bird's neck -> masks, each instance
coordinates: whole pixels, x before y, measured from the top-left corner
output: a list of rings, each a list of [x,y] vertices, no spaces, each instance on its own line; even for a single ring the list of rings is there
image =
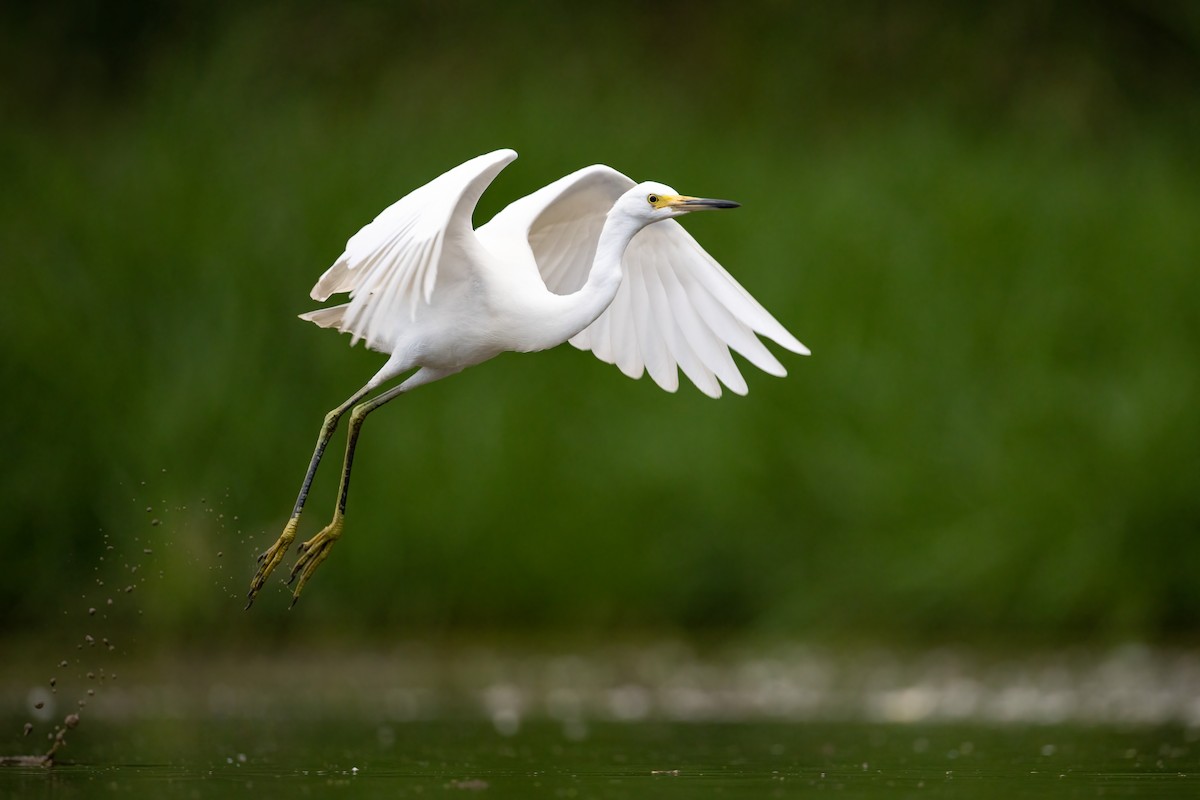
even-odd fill
[[[622,259],[629,244],[644,224],[623,214],[615,215],[610,213],[606,219],[599,238],[592,268],[584,285],[575,295],[582,316],[586,321],[580,330],[593,322],[613,301],[623,277]]]

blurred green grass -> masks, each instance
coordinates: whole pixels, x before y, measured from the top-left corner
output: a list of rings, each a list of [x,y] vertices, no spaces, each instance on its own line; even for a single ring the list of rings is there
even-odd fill
[[[1197,135],[1200,25],[1185,3],[1148,6],[1020,3],[952,12],[934,4],[754,5],[730,9],[616,6],[536,12],[466,5],[181,5],[174,14],[135,4],[115,19],[93,5],[69,19],[26,10],[5,30],[0,255],[11,290],[0,327],[7,460],[2,487],[0,626],[33,629],[55,618],[54,596],[93,577],[106,542],[156,541],[158,584],[145,618],[156,631],[225,629],[254,558],[283,525],[323,414],[371,376],[381,359],[293,318],[312,306],[306,292],[349,235],[399,195],[472,155],[506,145],[523,154],[483,198],[478,218],[570,170],[595,161],[690,192],[738,198],[738,213],[688,221],[688,227],[815,355],[784,356],[786,380],[749,373],[750,396],[712,402],[686,386],[674,397],[567,347],[537,356],[507,356],[409,396],[372,419],[359,452],[348,535],[305,594],[305,618],[345,629],[677,628],[833,636],[1092,638],[1186,636],[1200,623],[1200,421],[1198,408],[1200,193]],[[337,468],[327,464],[314,489],[303,536],[327,515]],[[243,626],[280,622],[283,597],[266,596]],[[202,568],[220,550],[227,576],[219,585]]]

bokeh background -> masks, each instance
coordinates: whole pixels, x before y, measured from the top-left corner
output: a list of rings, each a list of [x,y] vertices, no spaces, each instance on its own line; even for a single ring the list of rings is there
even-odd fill
[[[146,639],[241,640],[305,629],[363,638],[487,631],[603,636],[621,633],[1046,642],[1191,639],[1200,625],[1200,8],[1187,0],[1002,3],[380,3],[90,2],[7,5],[0,26],[0,261],[6,294],[1,319],[0,633],[35,636],[64,624],[62,609],[103,580],[137,587],[142,601],[110,612]],[[777,380],[745,366],[751,393],[710,401],[688,384],[672,396],[571,348],[502,358],[405,397],[370,419],[358,456],[347,533],[290,614],[285,591],[272,586],[247,615],[240,608],[254,559],[285,523],[323,415],[372,375],[382,358],[294,318],[313,306],[306,293],[352,233],[400,195],[469,157],[503,146],[522,153],[482,199],[478,219],[567,172],[595,161],[693,193],[740,199],[740,211],[686,220],[695,236],[815,353],[809,359],[778,352],[791,374]],[[314,488],[301,536],[312,535],[331,512],[341,437]]]

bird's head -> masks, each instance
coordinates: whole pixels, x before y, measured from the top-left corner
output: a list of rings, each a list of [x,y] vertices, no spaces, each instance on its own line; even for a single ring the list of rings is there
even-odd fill
[[[622,211],[645,225],[682,215],[693,211],[737,208],[739,204],[732,201],[688,196],[679,194],[672,188],[664,184],[652,181],[639,183],[620,197],[613,209]]]

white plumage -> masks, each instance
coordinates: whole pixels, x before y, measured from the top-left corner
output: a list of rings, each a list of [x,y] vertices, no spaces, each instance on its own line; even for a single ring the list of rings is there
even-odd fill
[[[679,369],[708,396],[720,397],[722,385],[741,395],[748,387],[730,353],[731,348],[768,374],[785,376],[785,368],[757,337],[763,336],[798,354],[809,352],[728,274],[674,218],[692,211],[735,207],[737,203],[679,195],[664,183],[636,182],[609,167],[597,165],[578,170],[509,205],[476,231],[471,218],[482,192],[517,153],[502,149],[470,160],[403,197],[349,239],[344,252],[311,289],[312,298],[323,302],[334,294],[349,293],[347,303],[306,313],[302,318],[346,333],[390,357],[365,386],[327,415],[292,515],[280,538],[263,554],[248,596],[251,602],[294,539],[305,500],[321,457],[341,417],[353,406],[338,501],[331,524],[302,545],[291,579],[300,578],[293,601],[341,534],[355,444],[363,419],[374,409],[405,392],[508,351],[531,352],[569,342],[637,379],[646,373],[667,392],[677,390]],[[357,406],[371,391],[411,371],[406,380]]]
[[[669,197],[676,193],[661,184],[640,184],[602,164],[581,169],[509,205],[477,231],[471,228],[471,216],[484,189],[517,153],[502,149],[468,161],[397,201],[351,238],[344,253],[313,287],[312,298],[323,301],[336,293],[349,292],[349,303],[304,314],[302,318],[352,334],[352,341],[394,355],[385,370],[389,379],[414,366],[434,366],[452,373],[506,350],[529,351],[554,346],[566,340],[637,379],[645,372],[667,392],[678,388],[677,365],[697,387],[713,398],[722,394],[719,382],[740,395],[748,388],[729,352],[731,347],[768,374],[785,376],[785,368],[754,334],[763,335],[795,353],[809,353],[672,218],[642,220],[624,250],[618,289],[596,318],[586,318],[583,307],[536,302],[539,295],[569,296],[583,289],[592,270],[605,221],[621,197],[637,188],[635,200],[650,209],[643,197],[653,192]],[[450,316],[450,338],[483,338],[495,347],[463,347],[464,342],[434,342],[434,332],[443,330]],[[512,309],[561,315],[549,320],[527,319],[513,326]],[[530,334],[534,322],[567,334],[557,341]],[[419,352],[409,353],[397,348],[404,343]]]

